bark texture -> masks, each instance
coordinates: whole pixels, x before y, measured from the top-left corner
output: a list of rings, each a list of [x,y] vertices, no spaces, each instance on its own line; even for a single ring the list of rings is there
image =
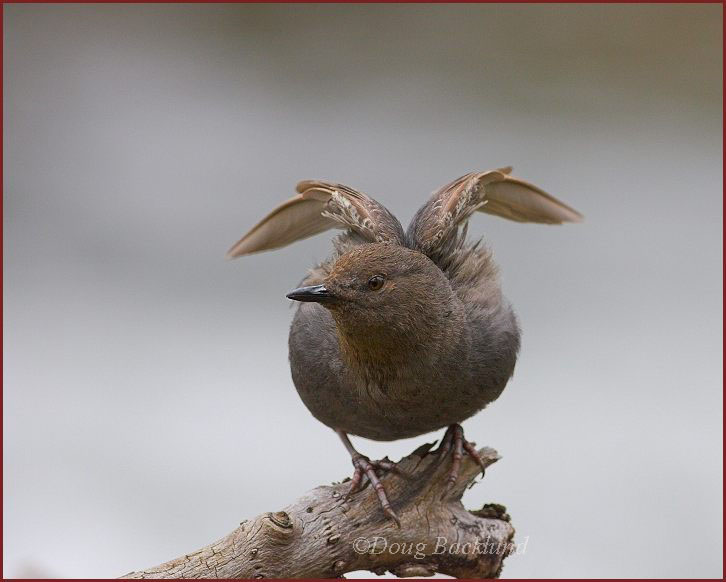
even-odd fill
[[[339,578],[346,573],[357,570],[370,570],[379,575],[389,571],[400,577],[427,576],[440,573],[462,578],[495,578],[501,571],[504,559],[514,548],[514,531],[504,507],[491,503],[476,511],[465,510],[460,498],[480,472],[479,466],[468,456],[464,457],[458,479],[453,488],[445,492],[446,478],[451,462],[450,456],[440,463],[428,443],[400,461],[396,470],[387,472],[382,478],[393,507],[402,521],[400,529],[382,513],[374,489],[368,484],[361,490],[347,498],[348,482],[317,487],[280,511],[265,513],[244,522],[227,536],[199,550],[152,568],[129,573],[124,578]],[[479,452],[487,467],[499,458],[492,448],[482,448]]]

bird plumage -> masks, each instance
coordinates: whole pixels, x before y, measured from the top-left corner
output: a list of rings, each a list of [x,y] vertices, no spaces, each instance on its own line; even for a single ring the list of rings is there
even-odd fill
[[[293,319],[289,342],[292,377],[301,398],[314,417],[337,431],[349,449],[346,432],[376,440],[391,440],[415,436],[448,426],[449,448],[474,451],[463,438],[459,424],[499,397],[514,370],[521,333],[511,306],[501,293],[496,266],[489,250],[480,243],[467,241],[467,220],[478,210],[516,221],[555,224],[581,221],[581,214],[538,188],[510,175],[511,167],[496,170],[466,174],[435,192],[416,214],[406,231],[385,207],[368,196],[344,185],[308,180],[297,185],[298,195],[275,209],[228,251],[231,257],[278,248],[333,227],[346,230],[335,239],[333,255],[310,270],[301,288],[287,296],[302,301]],[[353,458],[359,483],[361,470],[373,479],[371,466]],[[381,501],[385,511],[395,518],[384,494]]]
[[[477,210],[516,221],[555,224],[580,221],[583,217],[576,211],[537,187],[510,175],[511,167],[496,170],[466,174],[435,192],[426,204],[419,209],[405,234],[398,220],[381,204],[364,194],[344,185],[319,181],[301,181],[297,186],[298,195],[278,206],[257,224],[228,251],[228,257],[232,258],[282,247],[332,228],[342,228],[357,234],[367,242],[394,242],[410,246],[427,253],[443,242]]]

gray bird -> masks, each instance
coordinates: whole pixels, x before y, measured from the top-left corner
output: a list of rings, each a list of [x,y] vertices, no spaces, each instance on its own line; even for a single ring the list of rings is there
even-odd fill
[[[396,468],[390,461],[373,461],[356,451],[347,434],[383,441],[411,437],[448,427],[438,450],[442,460],[451,452],[452,460],[447,487],[454,485],[464,453],[481,462],[473,444],[464,439],[461,423],[498,397],[512,375],[520,344],[520,331],[514,311],[501,292],[496,266],[489,251],[478,242],[467,241],[467,221],[476,210],[516,221],[555,224],[582,221],[581,214],[536,187],[510,175],[511,167],[484,172],[467,174],[438,190],[417,212],[405,233],[399,221],[381,204],[348,186],[318,181],[302,181],[297,186],[298,195],[276,208],[228,251],[229,258],[282,247],[334,227],[346,230],[333,241],[335,250],[329,258],[312,269],[299,287],[286,296],[299,302],[289,334],[289,354],[293,381],[303,402],[315,418],[336,431],[351,456],[354,467],[350,493],[358,489],[365,476],[376,490],[384,513],[399,523],[376,471]]]

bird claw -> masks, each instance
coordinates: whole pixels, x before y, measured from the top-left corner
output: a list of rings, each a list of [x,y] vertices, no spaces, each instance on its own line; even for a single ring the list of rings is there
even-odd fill
[[[346,497],[357,491],[363,482],[363,478],[366,477],[373,487],[378,497],[379,501],[384,513],[397,524],[400,529],[401,525],[400,520],[392,508],[383,485],[380,481],[375,469],[384,470],[396,470],[396,465],[386,458],[379,461],[373,461],[358,452],[353,446],[347,434],[342,429],[336,429],[336,432],[351,456],[351,460],[354,467],[354,472],[351,482],[350,488]]]
[[[483,474],[486,466],[478,453],[473,442],[469,442],[464,439],[463,428],[458,424],[453,424],[447,428],[447,430],[438,449],[438,463],[442,462],[448,454],[453,448],[452,459],[452,464],[447,477],[443,492],[441,496],[442,500],[448,496],[458,480],[461,464],[465,453],[472,457],[480,466]]]
[[[351,486],[348,492],[348,497],[356,492],[360,487],[363,481],[364,475],[370,482],[378,497],[382,509],[385,514],[396,523],[400,529],[401,525],[400,519],[392,508],[383,485],[380,481],[375,471],[376,468],[384,470],[395,470],[395,464],[388,460],[372,461],[365,456],[358,453],[352,456],[352,461],[354,468],[354,472],[351,482]]]
[[[354,464],[354,473],[350,481],[351,485],[347,495],[349,496],[361,489],[366,485],[369,479],[365,471]],[[361,455],[376,471],[393,472],[400,474],[402,474],[397,464],[386,458],[379,460],[371,460],[367,457]]]
[[[485,472],[486,466],[477,449],[474,442],[463,440],[463,447],[464,451],[472,457],[475,461],[480,466],[482,475],[483,476]]]

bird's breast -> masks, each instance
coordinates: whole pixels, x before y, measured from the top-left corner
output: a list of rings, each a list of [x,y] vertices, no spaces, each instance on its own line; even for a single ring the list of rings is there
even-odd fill
[[[464,328],[459,334],[457,343],[449,342],[443,350],[429,344],[402,350],[390,351],[383,358],[342,340],[328,311],[316,304],[304,304],[297,312],[290,332],[290,361],[294,383],[302,400],[313,415],[327,426],[375,440],[392,440],[420,435],[464,420],[479,411],[498,395],[511,374],[511,367],[503,374],[485,361],[500,353],[496,345],[483,346],[483,341],[491,342],[495,339],[474,334],[474,343]]]

